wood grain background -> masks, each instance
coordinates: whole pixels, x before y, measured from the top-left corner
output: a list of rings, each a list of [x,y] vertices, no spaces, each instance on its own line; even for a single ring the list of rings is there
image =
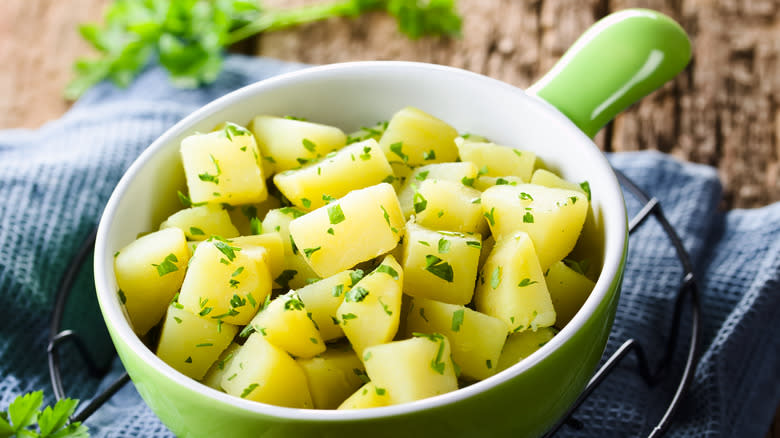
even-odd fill
[[[459,9],[464,17],[463,38],[453,40],[429,39],[410,41],[398,35],[393,20],[382,14],[371,14],[355,19],[335,19],[257,38],[234,49],[286,60],[317,63],[375,59],[412,60],[451,65],[484,74],[524,88],[545,73],[586,28],[608,13],[629,7],[645,7],[659,10],[678,20],[691,36],[694,59],[682,75],[625,112],[596,137],[597,145],[608,151],[656,149],[686,160],[717,166],[725,188],[723,208],[758,207],[780,199],[780,0],[460,0]],[[3,0],[0,4],[0,104],[0,128],[34,128],[61,115],[69,106],[60,93],[71,74],[70,66],[76,57],[91,52],[75,31],[78,23],[99,19],[108,0]],[[323,0],[264,0],[266,7],[289,7]],[[767,436],[780,438],[780,423],[776,419]]]

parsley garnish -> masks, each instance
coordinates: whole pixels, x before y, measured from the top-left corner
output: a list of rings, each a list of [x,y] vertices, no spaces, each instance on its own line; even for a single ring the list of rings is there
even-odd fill
[[[118,291],[118,295],[120,300],[122,304],[126,304],[126,300],[127,301],[125,293],[120,289]]]
[[[327,233],[333,235],[335,235],[335,230],[331,227],[330,226],[327,230]]]
[[[519,196],[519,199],[522,200],[528,200],[533,201],[533,197],[529,194],[525,192],[521,192]]]
[[[429,170],[425,170],[418,173],[415,177],[416,180],[420,181],[424,181],[428,176],[430,171]]]
[[[380,298],[379,296],[378,301],[383,308],[384,312],[389,316],[392,316],[393,312],[389,309],[389,306],[384,303],[381,296]]]
[[[448,282],[453,282],[453,272],[452,268],[449,264],[438,257],[434,255],[425,255],[426,263],[425,270]]]
[[[500,177],[496,179],[495,185],[508,185],[509,183],[509,181],[503,178]]]
[[[464,319],[465,309],[460,309],[453,312],[452,320],[451,325],[451,329],[455,332],[459,332]]]
[[[428,242],[420,240],[420,241],[417,242],[420,243],[422,245],[426,246],[430,246],[430,244]]]
[[[481,242],[477,241],[466,241],[466,245],[480,249],[482,247]]]
[[[292,216],[293,218],[297,218],[302,216],[306,213],[294,207],[288,207],[290,206],[287,207],[283,207],[279,209],[280,213],[284,214],[288,216]]]
[[[393,175],[389,175],[383,179],[382,182],[384,183],[388,183],[392,184],[396,179],[397,178]]]
[[[345,302],[361,302],[369,295],[369,291],[362,287],[358,286],[349,290],[345,295]]]
[[[423,195],[418,192],[417,191],[414,195],[413,200],[413,204],[415,212],[416,213],[418,214],[425,210],[427,206],[427,201],[423,196]]]
[[[386,389],[378,387],[375,387],[375,391],[378,396],[384,396],[386,393]]]
[[[493,226],[495,225],[495,217],[494,219],[495,207],[491,208],[490,212],[485,212],[484,211],[483,216],[488,219],[490,225]]]
[[[448,239],[441,238],[438,242],[438,251],[441,255],[442,254],[448,253],[451,245],[451,243]]]
[[[161,277],[165,275],[179,270],[175,263],[178,262],[178,258],[172,253],[169,253],[165,258],[160,264],[152,264],[152,266],[156,267],[159,276]]]
[[[251,234],[256,235],[262,234],[263,233],[262,228],[262,221],[261,221],[256,217],[252,217],[250,220],[250,228]]]
[[[342,295],[344,289],[344,285],[343,284],[339,284],[335,286],[334,286],[332,290],[332,296],[337,297],[341,296],[341,293]]]
[[[310,208],[311,206],[311,200],[310,200],[306,198],[301,198],[301,202],[304,208]]]
[[[316,146],[313,142],[308,139],[305,138],[301,140],[304,147],[304,148],[311,152],[315,152],[316,148]]]
[[[486,366],[488,369],[492,369],[492,361],[489,359],[487,359],[486,362]]]
[[[284,304],[284,311],[293,310],[304,310],[304,304],[298,295],[294,293],[287,295],[287,299]]]
[[[499,285],[501,281],[501,273],[502,269],[501,266],[496,266],[491,275],[491,282],[490,284],[492,289],[496,289]]]
[[[568,258],[563,260],[564,264],[571,269],[580,274],[584,275],[588,272],[590,265],[590,260],[585,259],[579,262]]]
[[[364,274],[364,271],[360,269],[355,269],[354,271],[350,272],[349,276],[350,274],[351,283],[350,287],[354,286],[359,280],[363,278]]]
[[[323,194],[322,196],[322,200],[326,202],[326,204],[330,203],[332,201],[336,200],[336,198],[326,194]]]
[[[304,253],[307,258],[311,258],[311,255],[317,251],[321,249],[321,246],[317,246],[319,247],[311,248],[307,248],[303,249]]]
[[[89,436],[87,427],[78,422],[68,423],[70,417],[74,412],[79,400],[67,398],[57,401],[53,407],[47,406],[42,412],[40,409],[43,403],[43,391],[38,391],[18,396],[12,401],[5,412],[0,412],[0,436],[7,437],[13,436],[20,437],[30,437],[85,438]],[[40,435],[34,429],[37,421]]]
[[[437,333],[429,334],[419,333],[415,332],[412,336],[419,337],[423,337],[433,342],[438,342],[439,346],[435,357],[431,360],[430,365],[432,369],[438,373],[443,375],[445,370],[446,364],[442,362],[442,358],[444,351],[444,339],[443,335]]]
[[[185,360],[184,362],[190,364],[193,362],[191,356],[188,356]]]
[[[229,303],[231,307],[235,308],[236,307],[241,307],[245,305],[246,305],[246,299],[241,298],[238,294],[234,294]]]
[[[258,383],[253,383],[249,385],[242,391],[242,392],[240,396],[241,398],[245,398],[251,394],[259,385]]]
[[[408,161],[408,155],[403,152],[402,149],[403,145],[402,142],[396,142],[398,143],[391,144],[389,148],[390,148],[391,152],[398,156],[402,159],[404,163]]]
[[[359,157],[363,160],[369,160],[371,157],[370,153],[371,151],[371,147],[369,146],[365,146],[363,149],[363,155],[362,153]]]
[[[289,283],[297,274],[297,270],[284,270],[274,281],[283,289],[289,289]]]
[[[474,181],[475,183],[475,178],[469,178],[464,176],[461,180],[462,184],[469,187],[473,187]]]
[[[515,149],[512,149],[513,152],[519,157],[523,156],[522,155],[522,154],[519,150]]]
[[[423,159],[426,160],[434,160],[436,159],[436,155],[434,150],[432,148],[431,150],[423,153]]]
[[[376,268],[375,272],[381,273],[385,273],[389,275],[395,280],[399,280],[399,273],[393,268],[391,266],[383,264]]]
[[[591,201],[591,192],[590,188],[589,183],[588,181],[582,181],[584,182],[580,183],[580,186],[585,193],[586,193],[588,201]]]
[[[530,212],[526,212],[523,217],[523,222],[526,223],[534,223],[534,217],[532,213]]]
[[[341,317],[344,324],[345,325],[346,325],[348,320],[356,319],[357,317],[358,316],[352,313],[348,313],[346,314],[342,314]]]
[[[190,234],[194,236],[199,235],[205,235],[204,231],[202,229],[195,227],[190,227]]]
[[[518,283],[518,287],[525,287],[534,284],[538,283],[538,281],[533,281],[529,278],[524,278]]]
[[[380,209],[381,208],[383,212],[383,216],[387,224],[390,228],[393,233],[398,233],[398,229],[392,226],[392,225],[390,221],[390,217],[387,211],[383,205],[380,205]]]
[[[569,199],[572,203],[572,205],[576,204],[576,203],[578,199],[576,196],[571,196],[573,197],[569,197]]]
[[[213,343],[201,343],[194,346],[197,348],[206,347],[210,347],[214,345]]]
[[[343,212],[339,204],[335,204],[328,207],[327,210],[330,223],[335,225],[344,221],[345,217]]]
[[[223,131],[228,140],[232,141],[232,136],[245,136],[252,135],[250,131],[240,126],[229,122],[225,124]]]
[[[213,175],[207,172],[202,173],[198,174],[198,178],[202,181],[207,182],[211,182],[215,184],[219,184],[219,178],[218,178],[221,174],[221,169],[217,160],[210,153],[209,156],[216,169],[216,174]]]

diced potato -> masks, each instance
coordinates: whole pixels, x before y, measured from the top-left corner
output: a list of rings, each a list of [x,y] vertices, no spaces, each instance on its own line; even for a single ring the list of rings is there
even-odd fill
[[[222,391],[221,382],[231,363],[237,351],[241,346],[239,343],[231,342],[209,369],[206,373],[201,381],[205,385],[217,390]]]
[[[290,238],[289,227],[290,222],[294,219],[303,216],[306,212],[294,207],[282,207],[284,208],[274,209],[269,211],[263,220],[262,224],[263,234],[278,232],[283,240],[284,248],[284,253],[288,255],[297,253],[293,249],[292,239]]]
[[[507,176],[499,177],[487,176],[483,175],[478,177],[475,181],[473,187],[480,191],[484,191],[491,187],[498,185],[510,185],[514,186],[525,183],[523,179],[516,176]]]
[[[359,279],[354,277],[356,271],[344,271],[301,288],[296,291],[306,306],[307,311],[311,313],[311,317],[318,327],[323,340],[328,341],[344,337],[344,333],[339,323],[337,311],[343,301],[343,297]]]
[[[487,233],[488,225],[482,214],[482,209],[479,203],[481,193],[473,188],[467,187],[461,183],[443,180],[428,179],[422,181],[414,197],[413,205],[416,216],[415,222],[430,229],[469,233]]]
[[[449,339],[440,334],[429,334],[413,338],[369,347],[364,352],[363,359],[367,374],[374,385],[379,388],[386,389],[391,404],[404,403],[446,393],[458,389],[456,373],[451,358]]]
[[[263,165],[268,175],[299,167],[332,151],[343,147],[346,143],[346,135],[336,127],[304,121],[271,116],[262,115],[254,118],[249,127],[256,139],[264,160]]]
[[[452,360],[460,367],[463,377],[480,380],[495,374],[503,346],[507,336],[508,326],[501,320],[475,311],[465,307],[422,298],[414,298],[407,319],[406,332],[409,337],[414,333],[439,333],[444,335],[448,338],[452,351]]]
[[[119,289],[119,296],[126,309],[132,326],[135,332],[140,335],[144,334],[161,320],[171,300],[182,284],[190,254],[184,234],[179,228],[170,228],[148,234],[132,242],[117,253],[114,259],[114,268]]]
[[[456,130],[446,123],[433,116],[415,108],[407,107],[394,114],[379,143],[389,162],[398,161],[414,166],[442,162],[454,162],[459,155],[454,140],[458,135]]]
[[[562,328],[571,320],[587,299],[596,284],[588,278],[570,268],[562,262],[556,262],[549,269],[546,276],[546,282],[557,317],[556,327]]]
[[[271,343],[281,348],[294,356],[306,358],[314,356],[325,351],[326,347],[317,327],[297,293],[292,291],[274,299],[252,319],[249,325],[254,331],[259,333]]]
[[[248,251],[253,247],[257,247],[264,248],[268,254],[266,259],[272,279],[277,277],[282,272],[284,265],[284,241],[280,233],[276,232],[264,233],[266,234],[243,236],[239,236],[231,239],[232,242],[243,250]]]
[[[340,198],[353,190],[378,184],[382,182],[391,182],[394,178],[393,172],[387,160],[375,140],[368,140],[350,145],[330,154],[323,159],[295,170],[290,170],[274,175],[274,182],[278,189],[295,205],[308,211],[322,206],[334,199]]]
[[[389,405],[389,397],[386,389],[377,387],[373,382],[368,382],[361,387],[340,404],[337,409],[341,410],[364,409],[387,406]]]
[[[285,256],[282,262],[282,272],[274,277],[274,289],[281,289],[284,291],[291,289],[296,289],[305,286],[309,279],[317,279],[319,277],[304,258],[304,256],[293,243],[289,230],[289,225],[292,220],[306,213],[294,207],[284,207],[269,211],[263,221],[263,233],[277,233],[281,236],[284,247]]]
[[[553,327],[543,327],[535,331],[526,331],[510,334],[506,341],[498,363],[498,368],[497,372],[503,371],[527,357],[551,340],[558,331]]]
[[[532,152],[488,142],[465,140],[456,142],[459,154],[462,161],[472,162],[488,176],[500,177],[515,176],[521,178],[525,183],[530,180],[537,156]]]
[[[529,183],[547,187],[564,189],[568,190],[579,191],[585,194],[585,193],[581,186],[572,182],[565,180],[554,173],[544,169],[536,169]]]
[[[583,226],[588,210],[588,199],[580,192],[546,187],[530,184],[513,186],[507,185],[495,186],[483,192],[481,201],[484,213],[493,234],[497,240],[521,230],[528,233],[534,243],[542,270],[546,270],[551,264],[564,258],[574,248]]]
[[[277,197],[269,195],[265,201],[259,203],[236,206],[232,208],[228,208],[228,212],[232,223],[238,230],[240,235],[244,236],[262,233],[262,217],[263,219],[269,210],[281,208],[281,202]]]
[[[474,300],[477,311],[499,318],[507,324],[512,332],[531,330],[554,325],[556,316],[533,243],[527,233],[521,231],[513,235],[498,239],[481,272],[476,288]]]
[[[268,252],[260,247],[250,247],[245,251],[230,240],[210,239],[199,244],[190,262],[179,296],[179,301],[188,311],[217,320],[239,325],[245,325],[251,320],[271,290],[271,276],[267,260]]]
[[[408,177],[398,192],[398,197],[405,217],[409,218],[414,212],[414,196],[419,188],[419,184],[424,181],[429,179],[434,180],[446,180],[470,186],[477,176],[478,171],[475,165],[469,162],[455,162],[453,163],[440,163],[427,165],[416,168],[413,171]]]
[[[200,380],[230,343],[237,332],[238,327],[231,324],[222,323],[216,320],[199,316],[186,310],[180,304],[174,303],[169,306],[162,328],[156,354],[165,362],[178,371],[196,380]]]
[[[402,298],[403,270],[393,257],[388,255],[374,271],[364,277],[344,295],[344,300],[337,310],[342,328],[356,353],[360,356],[366,347],[391,341],[396,334],[399,326]]]
[[[364,367],[357,355],[350,349],[341,350],[337,349],[329,349],[320,355],[310,358],[296,360],[306,375],[310,392],[313,400],[314,408],[319,409],[335,409],[357,389],[363,384]]]
[[[407,225],[407,235],[403,244],[404,249],[402,263],[404,271],[404,292],[412,296],[433,299],[453,304],[465,304],[471,301],[477,276],[481,244],[480,234],[468,235],[460,233],[433,231],[410,222]]]
[[[196,134],[183,139],[180,149],[190,197],[194,203],[206,202],[217,203],[223,202],[234,205],[261,202],[268,196],[264,173],[258,161],[259,156],[255,139],[247,129],[228,122],[223,130],[204,134]]]
[[[292,408],[312,408],[313,404],[305,374],[299,364],[283,350],[271,344],[259,333],[253,333],[235,355],[222,380],[221,385],[225,392],[234,396],[263,403]]]
[[[236,227],[232,224],[228,212],[220,206],[215,204],[208,204],[204,205],[183,209],[175,213],[160,225],[160,229],[176,227],[182,230],[188,240],[204,240],[214,235],[226,238],[232,238],[238,236],[239,232]]]
[[[340,199],[298,218],[293,220],[289,226],[290,233],[295,243],[315,272],[323,278],[350,268],[361,262],[369,260],[393,249],[404,234],[404,221],[396,195],[391,185],[385,182],[377,185],[354,191]]]

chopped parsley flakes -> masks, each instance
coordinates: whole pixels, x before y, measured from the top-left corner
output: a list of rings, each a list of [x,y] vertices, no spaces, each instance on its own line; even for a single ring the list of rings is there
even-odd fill
[[[426,263],[425,270],[448,282],[453,282],[453,270],[450,264],[444,261],[440,258],[434,255],[425,255]]]

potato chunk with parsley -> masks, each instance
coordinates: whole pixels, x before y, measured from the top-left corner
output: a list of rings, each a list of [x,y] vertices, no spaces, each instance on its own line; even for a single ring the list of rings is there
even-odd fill
[[[222,130],[205,134],[197,134],[187,137],[182,141],[180,150],[188,187],[190,200],[195,203],[207,202],[216,203],[241,204],[261,202],[268,196],[264,173],[258,161],[259,156],[255,139],[249,130],[229,122]]]
[[[134,331],[142,336],[162,319],[171,300],[182,284],[190,254],[184,234],[179,228],[170,228],[148,234],[132,242],[117,253],[114,259],[114,268],[119,290],[120,301],[124,304]]]
[[[499,177],[515,176],[521,178],[523,182],[528,182],[532,175],[536,160],[535,153],[489,142],[476,141],[459,138],[456,142],[459,155],[462,161],[473,162],[486,176]]]
[[[293,219],[302,216],[305,212],[295,207],[282,207],[282,208],[270,210],[262,221],[263,234],[277,233],[281,237],[284,251],[284,256],[281,262],[281,271],[278,275],[274,273],[274,289],[280,289],[284,291],[295,289],[305,286],[310,279],[320,278],[304,258],[304,256],[294,244],[289,231],[289,225]]]
[[[228,206],[226,209],[234,226],[238,229],[240,235],[244,236],[262,234],[262,220],[269,211],[281,207],[281,201],[275,196],[269,195],[267,199],[259,203],[248,204],[233,206]]]
[[[466,186],[471,186],[478,174],[478,170],[474,164],[469,162],[456,162],[452,163],[440,163],[427,165],[415,168],[398,191],[398,197],[405,217],[408,218],[415,213],[414,208],[414,196],[422,182],[428,180],[445,180],[460,183]]]
[[[410,222],[407,225],[407,235],[403,244],[404,292],[410,296],[428,298],[450,303],[463,305],[471,301],[474,291],[481,246],[481,236],[431,230]]]
[[[221,384],[226,393],[245,399],[279,406],[295,408],[312,408],[313,404],[305,374],[299,364],[286,352],[270,343],[259,333],[253,333],[236,353],[222,379]]]
[[[215,204],[206,204],[208,205],[197,206],[180,210],[169,217],[160,225],[160,229],[175,227],[180,228],[185,234],[187,240],[204,240],[214,235],[220,236],[226,238],[232,238],[238,236],[239,232],[233,224],[227,211],[220,206]]]
[[[303,302],[295,291],[291,291],[286,294],[278,296],[257,314],[247,326],[246,331],[258,332],[271,343],[281,348],[294,356],[308,358],[324,352],[327,348],[319,332],[318,327],[305,307]]]
[[[258,146],[262,153],[263,166],[267,174],[277,173],[292,169],[297,168],[346,145],[346,135],[338,128],[331,126],[296,119],[262,115],[255,117],[249,126],[257,141]]]
[[[428,179],[421,183],[413,198],[413,207],[416,214],[415,222],[425,227],[432,229],[458,232],[487,234],[488,226],[482,214],[480,199],[481,194],[478,190],[465,186],[459,182]]]
[[[372,382],[368,382],[361,387],[340,404],[337,409],[341,410],[364,409],[387,406],[389,405],[389,397],[385,388],[379,388]]]
[[[253,251],[257,248],[261,248],[267,251],[266,262],[268,266],[270,274],[273,278],[281,274],[284,267],[284,241],[280,232],[274,232],[257,235],[240,236],[230,239],[235,245],[246,251]]]
[[[534,331],[526,331],[510,334],[506,341],[498,363],[498,372],[502,371],[514,365],[530,355],[543,346],[553,338],[557,331],[554,327],[544,327]]]
[[[169,306],[162,328],[156,354],[165,362],[180,372],[196,380],[200,380],[230,343],[237,332],[239,327],[212,319],[200,316],[186,310],[178,303],[173,303]]]
[[[360,355],[366,347],[388,342],[394,338],[399,327],[402,298],[403,270],[392,256],[388,255],[376,269],[364,277],[348,291],[344,295],[343,301],[337,310],[339,322],[346,336],[356,353]]]
[[[444,162],[454,162],[458,157],[458,150],[454,141],[458,134],[454,128],[445,122],[419,109],[411,107],[406,107],[394,114],[381,138],[379,143],[389,162],[399,162],[413,166]]]
[[[332,200],[340,198],[353,190],[378,184],[382,182],[390,182],[394,179],[393,172],[386,158],[375,140],[370,139],[344,147],[328,155],[321,160],[305,166],[299,169],[291,170],[276,174],[273,180],[278,189],[296,206],[307,211],[323,206]]]
[[[375,386],[386,390],[392,405],[418,400],[453,391],[458,389],[456,373],[451,358],[450,344],[447,338],[440,334],[419,334],[414,338],[368,347],[363,354],[363,361],[369,378]]]
[[[494,186],[483,192],[481,201],[484,214],[493,234],[497,240],[521,230],[528,233],[534,244],[542,270],[546,270],[551,264],[562,259],[572,251],[578,239],[587,215],[589,202],[587,198],[582,192],[547,187],[530,184],[521,184],[516,186],[506,185]]]
[[[271,293],[271,277],[267,259],[267,251],[259,247],[250,247],[245,250],[229,240],[213,238],[198,244],[191,260],[179,294],[179,301],[188,311],[213,319],[244,326],[252,319],[265,299]]]
[[[552,302],[557,314],[556,326],[562,328],[571,320],[587,299],[594,287],[595,283],[582,274],[570,268],[562,261],[554,263],[549,269],[545,278]]]
[[[299,251],[303,253],[306,260],[315,272],[322,278],[350,268],[358,263],[366,261],[392,250],[404,235],[404,221],[396,194],[391,185],[386,183],[380,184],[353,191],[340,199],[293,220],[289,225],[290,234]]]
[[[227,371],[237,351],[242,346],[235,342],[231,342],[226,349],[222,352],[217,360],[212,365],[203,377],[201,381],[205,385],[217,390],[222,391],[221,382],[224,375]]]
[[[515,234],[498,239],[479,275],[474,298],[476,310],[504,321],[512,332],[516,332],[550,326],[555,323],[556,315],[532,241],[527,233],[520,231]]]
[[[465,307],[422,298],[414,298],[407,315],[406,334],[411,337],[413,333],[441,333],[449,339],[452,352],[452,360],[460,367],[463,377],[479,380],[489,377],[496,372],[500,355],[507,336],[508,326],[501,320]]]
[[[307,379],[314,406],[317,409],[335,409],[357,389],[364,383],[361,377],[365,375],[363,364],[352,349],[334,347],[315,357],[303,359],[297,359],[298,364],[302,367]]]
[[[318,327],[323,340],[328,341],[344,337],[344,333],[338,319],[338,308],[342,304],[344,295],[362,278],[362,271],[350,271],[344,271],[301,288],[296,291],[306,306],[307,311],[311,313],[311,317]]]

